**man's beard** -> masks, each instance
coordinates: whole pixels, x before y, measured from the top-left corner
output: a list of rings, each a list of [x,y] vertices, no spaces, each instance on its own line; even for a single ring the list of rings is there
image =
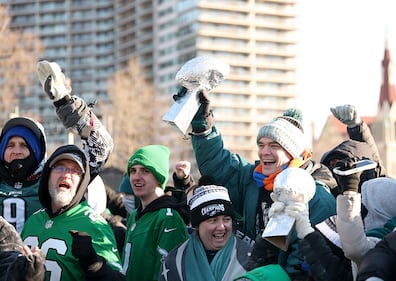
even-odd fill
[[[63,207],[68,205],[73,199],[76,193],[76,190],[73,191],[69,190],[61,191],[57,188],[55,187],[51,187],[53,188],[49,188],[49,193],[53,201],[55,201],[55,203],[60,205]]]

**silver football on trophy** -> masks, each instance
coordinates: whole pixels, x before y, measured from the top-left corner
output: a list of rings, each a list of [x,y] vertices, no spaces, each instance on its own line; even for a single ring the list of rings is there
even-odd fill
[[[176,81],[191,91],[199,89],[209,92],[220,84],[230,72],[230,66],[227,64],[215,58],[211,57],[197,57],[192,59],[183,65],[176,75]]]
[[[201,56],[203,57],[197,57],[192,59],[183,65],[176,75],[176,81],[187,89],[187,91],[183,97],[177,100],[163,117],[162,119],[179,129],[184,134],[186,134],[188,128],[200,105],[197,96],[198,91],[202,90],[209,92],[219,85],[223,81],[230,71],[230,66],[227,64],[215,58]]]

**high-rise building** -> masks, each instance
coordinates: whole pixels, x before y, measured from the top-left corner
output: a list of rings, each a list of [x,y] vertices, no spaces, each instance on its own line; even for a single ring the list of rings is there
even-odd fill
[[[7,4],[9,13],[12,17],[11,28],[15,30],[24,30],[37,33],[44,43],[45,47],[44,58],[37,58],[57,62],[71,79],[73,88],[88,101],[93,101],[97,99],[107,99],[106,79],[115,69],[114,43],[115,39],[114,26],[115,14],[113,1],[7,1],[1,0],[0,3]],[[28,110],[38,116],[42,116],[42,122],[45,128],[50,149],[68,141],[68,134],[57,119],[53,106],[41,89],[41,85],[38,83],[27,98],[20,101],[20,111]]]
[[[105,79],[115,70],[125,65],[131,55],[136,57],[140,65],[149,75],[158,94],[170,96],[177,89],[175,75],[182,65],[192,58],[199,56],[213,56],[229,64],[232,70],[225,81],[211,93],[212,106],[215,113],[216,123],[222,132],[226,147],[245,156],[249,160],[256,160],[256,135],[261,125],[280,114],[293,104],[293,100],[296,96],[295,82],[296,28],[295,0],[126,0],[66,0],[60,1],[24,0],[0,1],[6,3],[13,17],[12,28],[24,28],[37,33],[44,41],[46,47],[45,58],[58,62],[73,81],[73,87],[87,99],[107,99]],[[51,121],[56,116],[41,93],[30,97],[28,101],[20,106],[37,107],[37,112],[45,116],[48,137],[49,142],[60,141],[55,132],[64,132]],[[190,141],[186,141],[184,146],[175,147],[174,154],[177,160],[188,155],[192,158]]]

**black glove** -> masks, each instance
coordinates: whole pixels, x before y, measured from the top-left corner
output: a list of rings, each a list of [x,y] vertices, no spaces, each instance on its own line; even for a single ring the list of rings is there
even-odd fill
[[[335,174],[337,182],[339,186],[341,193],[345,192],[346,191],[351,191],[358,192],[359,190],[360,177],[362,173],[363,172],[357,172],[350,175],[348,175],[344,176]],[[346,158],[337,162],[336,163],[335,167],[340,169],[341,171],[345,171],[354,168],[354,164],[363,159],[360,159],[356,157],[351,157],[353,158]]]
[[[100,269],[101,265],[96,268],[91,266],[104,261],[96,253],[93,247],[92,242],[92,238],[88,233],[84,232],[79,232],[75,230],[70,230],[69,233],[73,236],[72,247],[72,252],[73,256],[79,260],[80,265],[85,272],[92,271],[97,271]]]
[[[178,101],[185,96],[188,91],[188,89],[186,87],[182,86],[180,86],[177,92],[177,94],[173,95],[173,100],[177,102]]]
[[[210,101],[208,95],[205,91],[202,90],[197,93],[199,98],[200,106],[191,123],[192,129],[193,134],[198,135],[204,134],[206,132],[213,126],[214,122],[214,118],[212,110],[210,108]]]

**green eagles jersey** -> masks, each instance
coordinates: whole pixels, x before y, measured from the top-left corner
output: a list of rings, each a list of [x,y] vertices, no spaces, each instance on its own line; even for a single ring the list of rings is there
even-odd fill
[[[85,280],[84,275],[78,261],[72,254],[72,237],[68,230],[74,230],[86,232],[92,237],[92,243],[96,253],[105,259],[107,264],[116,270],[121,271],[120,259],[115,240],[113,231],[104,218],[98,214],[84,200],[84,202],[69,210],[55,217],[50,218],[44,209],[39,210],[27,220],[21,234],[24,243],[31,247],[38,246],[42,251],[45,256],[46,276],[46,280],[57,281],[69,281],[73,280],[78,281]]]
[[[14,225],[16,229],[20,234],[27,218],[42,207],[39,201],[38,192],[38,183],[18,189],[9,185],[6,182],[2,181],[0,183],[0,215],[4,217],[10,224]]]
[[[162,257],[178,245],[187,240],[188,234],[186,226],[182,218],[178,212],[169,208],[164,208],[146,213],[136,222],[136,210],[132,212],[128,220],[126,237],[123,256],[123,270],[126,274],[126,279],[129,281],[154,280],[158,280],[158,275]]]

